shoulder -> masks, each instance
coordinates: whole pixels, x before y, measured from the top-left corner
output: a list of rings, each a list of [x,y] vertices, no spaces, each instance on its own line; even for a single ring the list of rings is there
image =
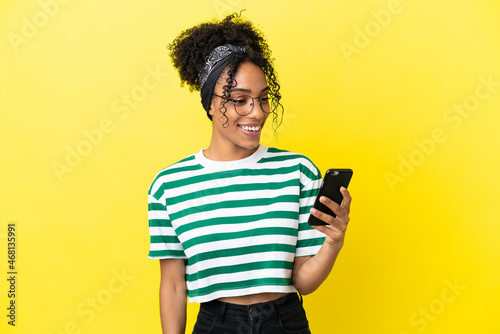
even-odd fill
[[[273,147],[268,147],[267,151],[263,158],[258,162],[263,163],[271,162],[280,163],[284,165],[294,165],[300,168],[301,173],[312,179],[316,179],[321,178],[321,172],[311,159],[305,155],[301,153],[294,152]]]
[[[196,160],[195,155],[196,154],[192,154],[164,168],[157,173],[154,178],[148,191],[149,194],[154,194],[164,184],[169,182],[180,178],[187,173],[193,171],[198,170],[203,167],[201,167]]]

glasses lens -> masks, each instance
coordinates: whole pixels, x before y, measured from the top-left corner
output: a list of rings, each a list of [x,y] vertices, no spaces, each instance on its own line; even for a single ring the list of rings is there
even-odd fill
[[[235,99],[234,98],[234,103],[235,109],[238,114],[242,116],[244,116],[250,113],[253,108],[253,100],[250,96],[245,95],[241,96],[240,96]]]
[[[265,113],[270,113],[271,110],[270,99],[268,96],[264,96],[264,97],[259,98],[260,102],[260,105],[262,109]]]
[[[264,113],[269,113],[275,109],[276,105],[275,106],[273,102],[273,107],[271,107],[271,99],[267,96],[257,98],[253,98],[247,95],[243,95],[236,98],[234,101],[235,110],[239,115],[244,116],[248,115],[253,109],[254,105],[254,99],[258,100],[261,108]]]

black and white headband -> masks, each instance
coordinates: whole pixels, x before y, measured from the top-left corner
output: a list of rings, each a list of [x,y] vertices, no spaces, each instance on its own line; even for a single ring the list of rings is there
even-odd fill
[[[234,46],[230,44],[225,44],[225,45],[216,47],[207,57],[204,70],[200,72],[198,79],[200,90],[201,100],[203,107],[207,112],[207,116],[211,119],[209,112],[211,99],[215,85],[219,76],[227,65],[228,65],[231,54],[236,53],[246,53],[247,47]]]

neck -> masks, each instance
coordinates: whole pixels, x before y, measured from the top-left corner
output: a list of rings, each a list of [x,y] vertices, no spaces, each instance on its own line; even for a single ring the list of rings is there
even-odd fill
[[[248,157],[257,151],[259,147],[259,145],[253,148],[236,147],[233,145],[229,145],[222,143],[217,143],[212,140],[208,148],[204,150],[205,157],[211,160],[218,161],[229,161],[240,160]]]

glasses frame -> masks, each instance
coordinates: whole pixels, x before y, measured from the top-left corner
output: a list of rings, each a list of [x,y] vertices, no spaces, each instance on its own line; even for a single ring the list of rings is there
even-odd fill
[[[213,95],[230,102],[233,102],[234,108],[237,114],[241,116],[246,116],[250,114],[253,110],[255,104],[254,100],[256,99],[259,101],[259,105],[261,109],[265,114],[269,114],[275,111],[277,107],[277,105],[271,110],[269,112],[265,111],[263,107],[262,106],[262,99],[266,98],[270,100],[272,100],[269,96],[263,97],[253,97],[249,95],[246,94],[240,95],[234,98],[227,97],[227,98],[214,93]],[[252,100],[252,104],[250,110],[245,114],[241,114],[239,113],[236,105],[238,99],[242,97],[248,97]]]

